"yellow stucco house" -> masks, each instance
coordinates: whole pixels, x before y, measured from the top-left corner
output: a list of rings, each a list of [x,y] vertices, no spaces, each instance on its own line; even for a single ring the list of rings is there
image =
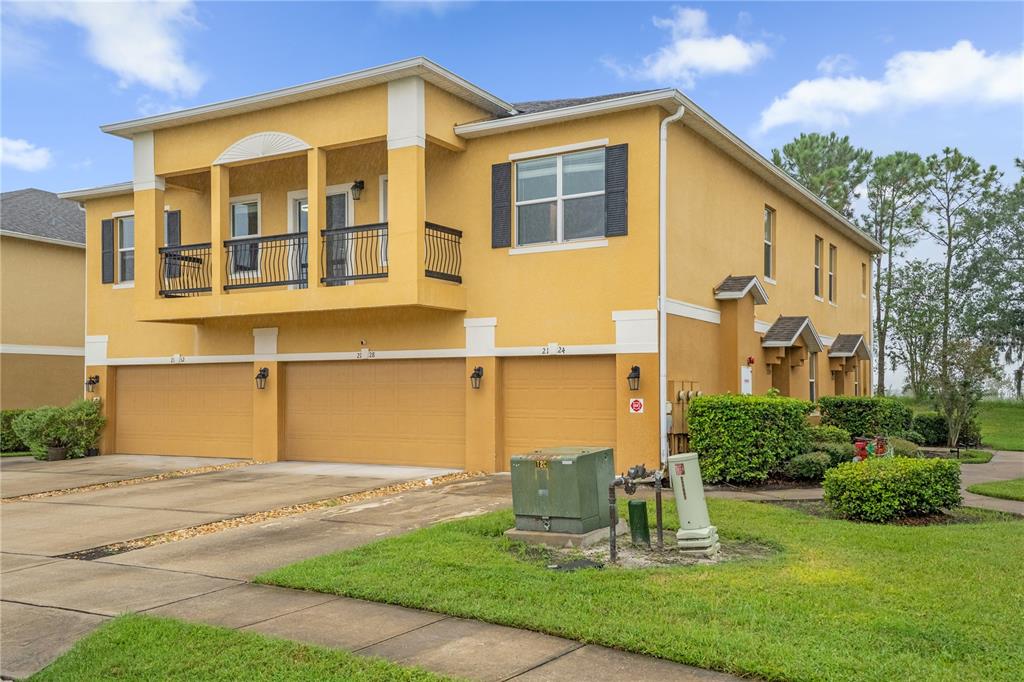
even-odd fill
[[[83,390],[85,318],[85,214],[76,203],[61,199],[51,192],[30,188],[0,194],[0,361],[0,409],[28,408],[46,405],[64,405],[81,396]]]
[[[491,471],[507,469],[511,454],[557,444],[613,445],[618,465],[655,462],[686,429],[682,415],[688,391],[764,393],[771,387],[798,397],[860,391],[870,373],[870,262],[879,245],[794,182],[675,89],[571,100],[511,104],[426,59],[417,58],[281,90],[101,127],[134,143],[133,182],[64,193],[86,206],[88,253],[87,373],[97,377],[109,420],[102,451],[429,465]]]

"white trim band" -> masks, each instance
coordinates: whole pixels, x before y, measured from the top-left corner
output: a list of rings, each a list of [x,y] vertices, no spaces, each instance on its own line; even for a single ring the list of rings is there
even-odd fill
[[[508,157],[509,161],[514,161],[546,156],[594,148],[607,147],[610,141],[607,138],[600,139],[569,144],[541,149],[514,153],[510,153]]]
[[[58,346],[37,345],[25,344],[0,344],[0,353],[5,354],[37,355],[56,356],[79,356],[84,357],[86,354],[86,347]]]

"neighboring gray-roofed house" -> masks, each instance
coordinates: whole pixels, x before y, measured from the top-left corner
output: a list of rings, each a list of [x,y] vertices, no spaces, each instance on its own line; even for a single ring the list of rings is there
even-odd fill
[[[820,352],[825,348],[809,317],[805,316],[780,316],[765,334],[762,340],[762,347],[789,347],[794,345],[799,338],[803,340],[805,346],[809,352]]]
[[[0,193],[0,234],[84,247],[85,243],[85,213],[76,202],[59,198],[56,194],[35,188]]]
[[[719,300],[741,299],[749,293],[753,292],[755,304],[759,305],[767,303],[768,297],[766,292],[755,275],[738,276],[730,275],[714,288],[715,298]]]
[[[830,348],[828,355],[835,358],[853,357],[855,356],[866,360],[870,359],[870,351],[862,334],[839,334],[835,339]]]

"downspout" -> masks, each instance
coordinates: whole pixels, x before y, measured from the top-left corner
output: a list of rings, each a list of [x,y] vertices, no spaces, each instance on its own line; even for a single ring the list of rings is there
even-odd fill
[[[676,112],[662,120],[660,130],[659,175],[659,295],[658,299],[659,331],[658,353],[659,357],[659,408],[660,462],[662,467],[666,467],[669,453],[668,442],[668,418],[666,410],[668,404],[667,387],[667,316],[666,312],[667,286],[667,172],[668,125],[681,119],[686,111],[681,104]]]

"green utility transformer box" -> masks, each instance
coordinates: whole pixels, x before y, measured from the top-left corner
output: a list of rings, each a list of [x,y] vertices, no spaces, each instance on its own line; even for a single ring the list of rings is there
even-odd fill
[[[537,450],[528,454],[515,455],[511,459],[511,472],[515,526],[517,530],[582,534],[609,525],[608,488],[614,478],[613,450],[609,448],[583,447],[560,447]]]

